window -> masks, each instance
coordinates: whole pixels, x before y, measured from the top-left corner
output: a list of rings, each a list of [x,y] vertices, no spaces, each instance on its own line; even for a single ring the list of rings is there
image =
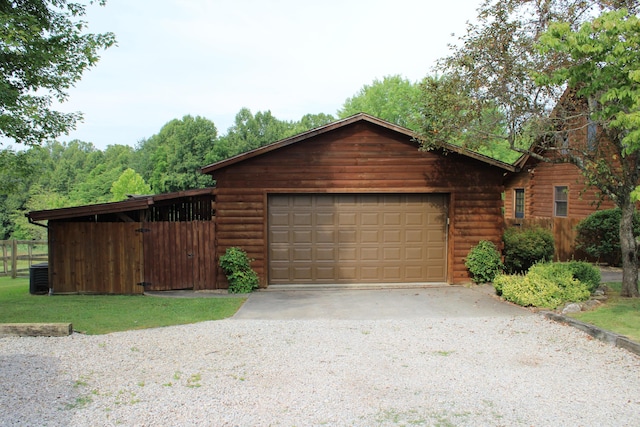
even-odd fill
[[[554,216],[561,217],[566,217],[568,213],[568,186],[556,186],[554,193]]]
[[[515,189],[514,194],[514,218],[524,218],[525,214],[525,194],[524,189]]]

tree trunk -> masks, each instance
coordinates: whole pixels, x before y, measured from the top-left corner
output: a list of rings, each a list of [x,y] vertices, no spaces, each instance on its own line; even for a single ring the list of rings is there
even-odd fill
[[[620,228],[619,232],[622,257],[623,276],[622,281],[621,296],[626,297],[640,297],[640,293],[638,289],[638,273],[637,250],[637,245],[633,231],[633,220],[635,209],[635,205],[631,200],[627,200],[621,207],[622,214],[620,224]]]

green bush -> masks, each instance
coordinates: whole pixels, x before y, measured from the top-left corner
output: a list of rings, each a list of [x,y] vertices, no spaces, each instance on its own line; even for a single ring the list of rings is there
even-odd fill
[[[540,263],[531,267],[526,275],[502,275],[495,278],[494,283],[497,292],[507,300],[523,306],[530,306],[553,309],[568,302],[577,302],[587,300],[590,295],[588,285],[575,278],[568,263]]]
[[[471,249],[465,261],[465,265],[472,276],[472,280],[476,283],[483,283],[492,282],[496,275],[502,272],[503,266],[500,255],[494,243],[489,241],[481,241]]]
[[[232,247],[226,250],[225,254],[220,257],[219,264],[225,273],[229,284],[228,293],[248,293],[258,288],[259,284],[259,279],[257,273],[250,267],[251,260],[243,249]]]
[[[621,211],[618,207],[614,209],[604,210],[595,212],[580,222],[576,227],[577,232],[576,241],[576,249],[584,251],[587,255],[613,266],[619,266],[621,263],[621,251],[619,237],[619,227],[621,216]],[[640,236],[640,213],[636,213],[634,217],[634,236]]]
[[[601,274],[599,269],[590,263],[581,261],[569,261],[567,265],[573,276],[575,278],[586,285],[591,294],[599,287],[601,280]]]
[[[510,227],[505,230],[503,237],[504,245],[504,265],[507,272],[512,274],[517,273],[524,273],[533,265],[538,262],[550,261],[553,257],[555,249],[552,231],[537,227],[529,228]]]

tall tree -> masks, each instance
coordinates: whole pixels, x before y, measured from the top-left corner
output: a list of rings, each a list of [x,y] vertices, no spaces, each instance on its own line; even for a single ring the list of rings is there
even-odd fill
[[[86,5],[65,0],[2,0],[0,4],[0,136],[25,144],[36,144],[64,133],[74,128],[81,113],[65,113],[52,109],[53,100],[64,102],[68,96],[68,90],[78,82],[85,71],[96,64],[99,58],[98,52],[113,45],[116,39],[112,33],[96,34],[86,33],[87,23],[81,19],[86,14]]]
[[[386,76],[381,80],[375,79],[372,84],[363,86],[357,94],[345,101],[338,113],[339,118],[345,118],[362,112],[410,129],[416,129],[415,117],[421,93],[419,84],[413,83],[399,75]]]
[[[213,147],[217,137],[217,130],[213,122],[202,117],[186,115],[181,119],[174,119],[163,126],[160,132],[142,143],[140,149],[147,153],[150,162],[146,162],[151,169],[145,171],[147,175],[142,174],[143,178],[151,185],[153,192],[167,192],[206,187],[213,184],[211,177],[200,173],[199,168],[206,164],[205,157]]]
[[[225,159],[244,152],[248,151],[293,135],[299,131],[308,130],[286,121],[280,120],[273,116],[270,111],[259,111],[255,115],[247,108],[242,108],[235,116],[234,125],[228,129],[227,134],[218,140],[207,157],[207,163],[211,163]]]
[[[549,73],[539,73],[537,80],[542,85],[567,85],[575,102],[568,108],[557,109],[551,123],[556,129],[558,120],[578,126],[590,124],[595,131],[586,145],[563,147],[563,157],[580,168],[589,183],[595,186],[621,208],[620,239],[624,272],[621,296],[639,297],[638,282],[637,244],[633,231],[633,221],[635,209],[635,201],[632,194],[640,182],[640,19],[626,10],[622,10],[602,14],[591,22],[584,23],[578,30],[572,30],[569,23],[555,23],[540,38],[540,51],[544,54],[566,53],[570,60],[568,64]]]
[[[144,180],[141,175],[137,173],[132,169],[128,167],[113,184],[110,190],[112,197],[111,201],[117,201],[126,200],[129,195],[147,195],[151,193],[151,188]]]
[[[638,82],[638,35],[636,25],[639,5],[633,0],[488,0],[480,7],[477,23],[469,25],[467,33],[450,56],[441,61],[439,69],[451,79],[446,84],[426,87],[432,98],[448,100],[444,115],[432,110],[434,116],[422,123],[421,136],[425,147],[437,146],[460,134],[466,135],[467,139],[482,143],[503,139],[515,150],[527,153],[544,161],[550,158],[539,156],[538,147],[556,151],[555,161],[570,162],[578,166],[590,184],[594,185],[626,211],[625,216],[633,213],[634,205],[629,202],[632,190],[638,185],[636,152],[640,146],[632,144],[629,136],[638,133],[635,120],[640,102],[637,92]],[[622,221],[620,231],[624,246],[623,269],[623,295],[638,296],[637,284],[636,247],[629,221]],[[594,134],[589,149],[566,150],[557,144],[567,133],[576,132],[590,121],[596,122],[601,132]],[[610,153],[615,162],[602,163],[602,155],[610,146],[619,152]],[[624,7],[632,9],[632,15],[605,13]],[[566,99],[575,101],[572,107],[564,107]],[[581,111],[584,115],[581,121],[576,115]],[[492,109],[500,113],[487,115]],[[560,102],[563,93],[568,95]]]

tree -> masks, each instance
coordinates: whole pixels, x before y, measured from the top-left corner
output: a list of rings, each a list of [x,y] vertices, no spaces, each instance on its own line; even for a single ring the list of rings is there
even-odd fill
[[[174,119],[163,126],[160,132],[142,143],[139,149],[145,152],[146,160],[142,160],[142,164],[147,164],[150,169],[146,169],[142,176],[151,186],[154,193],[177,191],[196,188],[203,188],[213,184],[211,177],[200,173],[199,168],[206,164],[205,157],[212,150],[217,139],[217,130],[213,122],[202,117],[186,115],[181,119]]]
[[[413,83],[399,75],[384,76],[382,81],[377,79],[370,85],[364,85],[357,94],[345,101],[342,107],[338,112],[338,117],[345,118],[360,113],[366,113],[395,124],[411,129],[416,129],[414,120],[421,93],[419,85]]]
[[[227,134],[218,140],[207,157],[207,163],[212,163],[226,159],[233,156],[277,141],[303,131],[307,130],[303,126],[280,120],[273,116],[270,111],[258,112],[254,115],[248,108],[243,108],[236,114],[234,125],[228,129]],[[309,120],[310,125],[313,120]]]
[[[109,202],[112,198],[111,188],[113,184],[129,166],[132,162],[134,152],[132,147],[117,144],[115,145],[109,145],[104,152],[101,151],[97,152],[100,160],[87,174],[83,179],[74,183],[72,190],[69,196],[73,205],[79,205]]]
[[[65,0],[13,0],[0,2],[0,135],[24,144],[36,144],[70,131],[81,117],[81,113],[63,113],[52,109],[53,100],[64,102],[68,96],[68,90],[78,82],[85,71],[97,63],[99,50],[108,48],[116,42],[113,33],[96,34],[86,33],[86,22],[79,18],[85,15],[86,5]]]
[[[592,123],[599,131],[589,143],[589,147],[569,146],[564,157],[579,167],[590,184],[594,185],[614,202],[622,211],[619,231],[624,273],[621,296],[639,297],[637,250],[633,224],[635,203],[632,193],[640,183],[640,19],[626,10],[605,13],[591,22],[584,23],[578,30],[572,30],[568,23],[555,23],[540,38],[540,49],[542,53],[566,53],[571,61],[565,66],[548,73],[539,73],[537,81],[543,85],[567,85],[572,96],[578,104],[573,108],[564,109],[558,113],[563,123]],[[584,119],[579,121],[578,114]],[[552,120],[557,123],[557,116]]]
[[[554,151],[553,161],[574,163],[583,173],[588,183],[597,187],[625,211],[624,218],[632,217],[634,206],[630,194],[638,183],[637,151],[640,147],[632,135],[637,135],[637,114],[640,98],[638,94],[638,42],[637,17],[619,12],[610,16],[607,12],[627,7],[635,14],[640,7],[635,0],[488,0],[480,7],[477,24],[469,24],[467,33],[450,56],[439,62],[439,69],[451,79],[447,85],[427,88],[431,96],[449,101],[445,113],[429,119],[420,131],[424,147],[439,146],[458,134],[483,145],[502,138],[513,149],[545,161],[551,160],[538,154],[540,148]],[[623,295],[638,296],[637,280],[636,246],[629,220],[622,220],[620,233],[623,243]],[[594,135],[589,146],[568,150],[557,142],[567,135],[589,126],[593,121],[601,131]],[[500,114],[485,114],[493,109]]]
[[[110,191],[112,194],[112,201],[117,201],[126,200],[129,195],[146,195],[150,194],[151,190],[150,186],[146,183],[142,177],[132,169],[128,167],[113,184]]]

